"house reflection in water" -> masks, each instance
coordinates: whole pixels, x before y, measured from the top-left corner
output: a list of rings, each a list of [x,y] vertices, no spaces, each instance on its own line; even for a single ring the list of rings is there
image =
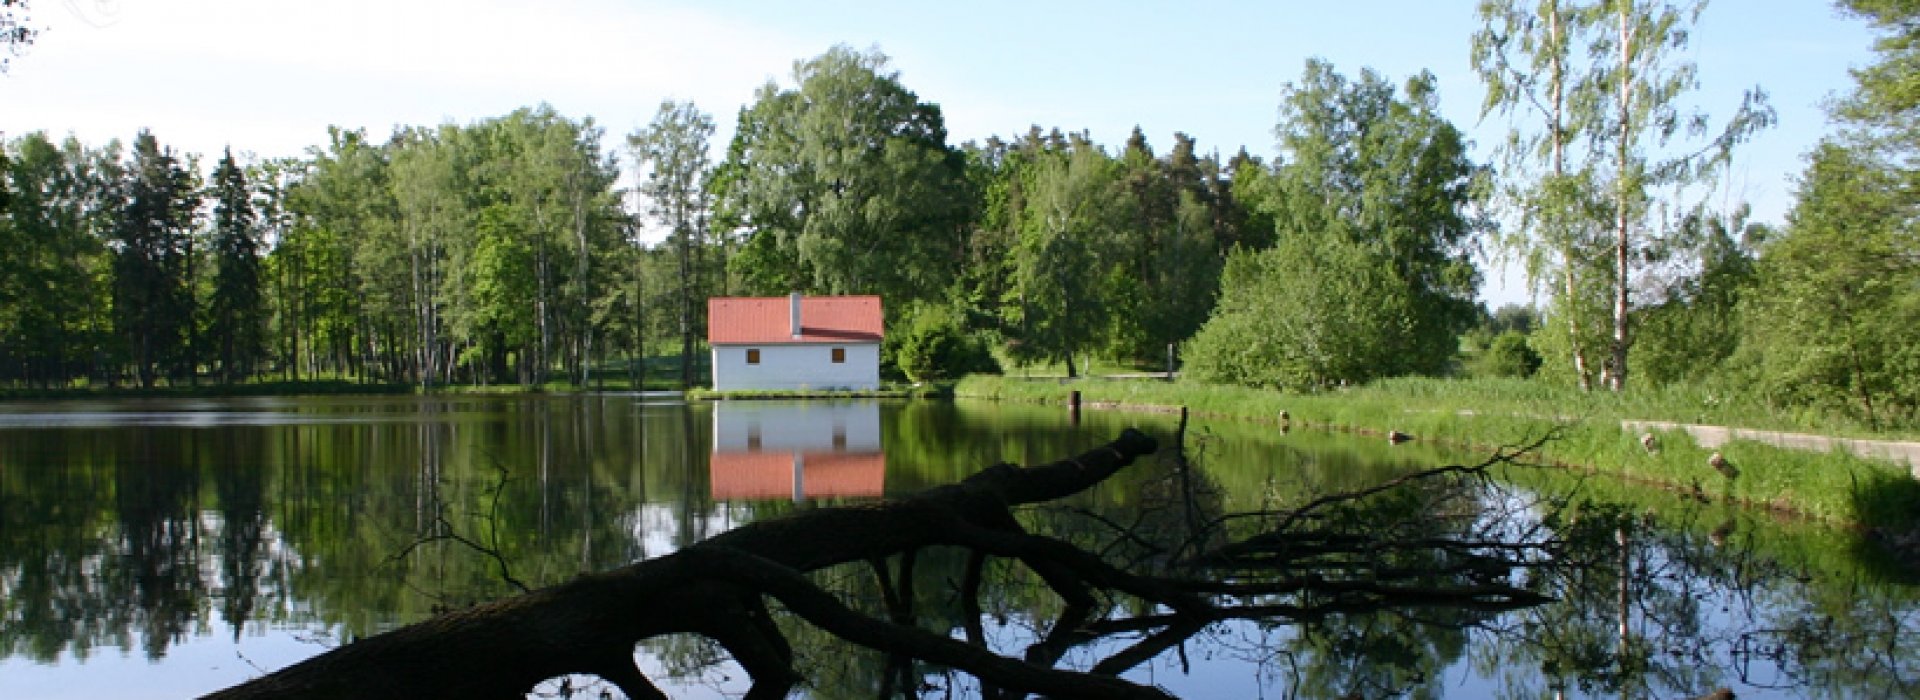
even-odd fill
[[[879,405],[873,401],[825,402],[723,401],[713,405],[714,451],[710,460],[711,495],[717,500],[746,500],[880,497],[883,493],[885,460],[881,447]]]

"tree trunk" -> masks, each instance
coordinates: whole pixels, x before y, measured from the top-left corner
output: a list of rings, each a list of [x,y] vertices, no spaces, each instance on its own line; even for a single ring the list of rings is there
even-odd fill
[[[1614,255],[1615,275],[1613,290],[1613,328],[1610,357],[1603,373],[1607,387],[1618,394],[1626,385],[1628,345],[1628,265],[1631,240],[1630,236],[1629,187],[1632,183],[1631,163],[1629,151],[1634,130],[1632,126],[1632,78],[1633,34],[1630,23],[1632,8],[1630,3],[1619,9],[1619,30],[1620,74],[1618,80],[1616,154],[1615,220],[1616,234]]]
[[[1553,54],[1550,82],[1550,100],[1552,107],[1550,120],[1551,170],[1556,189],[1565,181],[1565,147],[1568,136],[1565,124],[1565,51],[1562,46],[1561,10],[1557,4],[1550,5],[1548,12],[1549,33]],[[1586,352],[1582,343],[1575,303],[1578,291],[1575,272],[1578,250],[1564,213],[1559,209],[1564,203],[1553,201],[1554,228],[1561,241],[1565,302],[1563,310],[1567,317],[1571,354],[1579,388],[1584,392],[1592,390]]]

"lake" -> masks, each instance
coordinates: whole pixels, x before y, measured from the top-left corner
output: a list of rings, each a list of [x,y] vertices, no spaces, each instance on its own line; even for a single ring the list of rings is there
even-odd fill
[[[902,494],[956,481],[996,461],[1042,464],[1108,441],[1130,424],[1168,438],[1172,416],[1090,412],[1075,426],[1059,408],[958,401],[731,402],[687,405],[671,395],[595,394],[562,396],[354,397],[127,400],[0,403],[0,698],[187,698],[242,681],[341,644],[445,611],[513,593],[509,579],[534,587],[660,555],[742,524],[812,508]],[[1470,615],[1421,609],[1331,615],[1316,620],[1220,623],[1127,674],[1187,697],[1690,697],[1726,686],[1742,697],[1920,697],[1920,657],[1903,642],[1920,629],[1920,587],[1855,534],[1560,470],[1508,469],[1478,503],[1521,530],[1560,532],[1578,566],[1531,574],[1559,601],[1515,612]],[[1428,465],[1477,462],[1484,455],[1264,425],[1196,422],[1187,435],[1209,513],[1297,503],[1306,496],[1364,487]],[[1031,512],[1028,526],[1064,537],[1089,538],[1089,524],[1139,519],[1173,467],[1149,459],[1062,507]],[[643,644],[640,663],[676,697],[722,697],[745,690],[741,672],[701,640],[670,638]],[[788,624],[811,697],[874,697],[886,659],[846,648],[796,622]],[[1040,633],[1058,600],[1011,575],[988,588],[986,632],[996,649],[1017,649]],[[922,625],[959,636],[949,595],[963,557],[933,549],[916,566]],[[918,669],[929,697],[972,696],[978,688],[937,668]],[[865,566],[823,573],[823,585],[859,598]],[[1084,667],[1129,639],[1071,652],[1061,665]],[[1555,503],[1583,504],[1553,516]]]

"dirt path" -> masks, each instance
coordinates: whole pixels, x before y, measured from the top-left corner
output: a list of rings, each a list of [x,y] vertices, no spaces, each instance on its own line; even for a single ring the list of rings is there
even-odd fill
[[[1746,440],[1765,443],[1785,448],[1821,452],[1843,450],[1860,457],[1905,463],[1916,478],[1920,478],[1920,442],[1840,438],[1812,434],[1772,431],[1661,421],[1623,420],[1622,429],[1629,431],[1660,430],[1684,430],[1702,447],[1710,449],[1719,447],[1731,440]]]

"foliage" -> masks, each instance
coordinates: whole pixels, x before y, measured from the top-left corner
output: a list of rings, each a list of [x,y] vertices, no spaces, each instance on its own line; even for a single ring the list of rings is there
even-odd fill
[[[1109,281],[1106,274],[1126,212],[1113,206],[1118,188],[1116,164],[1092,144],[1081,141],[1067,151],[1050,154],[1037,161],[1025,181],[1030,200],[1018,214],[1016,239],[1008,255],[1010,282],[1004,309],[1017,360],[1065,360],[1071,377],[1075,375],[1073,356],[1090,348],[1107,325],[1110,311],[1104,293]]]
[[[143,130],[135,138],[127,185],[112,234],[117,248],[113,266],[113,292],[114,326],[129,347],[140,384],[151,387],[162,371],[172,377],[191,372],[190,345],[194,321],[193,274],[193,238],[199,188],[195,176],[170,148],[162,148],[150,132]]]
[[[1633,373],[1658,386],[1678,382],[1706,382],[1725,372],[1741,341],[1742,325],[1739,308],[1743,297],[1749,295],[1756,283],[1754,244],[1767,238],[1767,229],[1759,225],[1745,226],[1743,212],[1733,217],[1688,220],[1684,236],[1702,238],[1697,242],[1688,242],[1685,247],[1697,251],[1697,273],[1682,276],[1665,290],[1665,301],[1645,307],[1636,315],[1640,330],[1631,362]]]
[[[981,193],[978,219],[971,232],[967,265],[954,295],[972,317],[997,319],[1009,359],[1023,365],[1064,363],[1073,374],[1106,359],[1126,366],[1161,365],[1169,348],[1190,338],[1213,306],[1221,267],[1230,249],[1265,244],[1265,237],[1251,234],[1237,173],[1221,165],[1216,156],[1200,156],[1192,138],[1176,132],[1172,150],[1158,157],[1137,128],[1119,153],[1110,153],[1085,134],[1035,128],[1011,142],[990,137],[984,145],[968,144],[969,177]]]
[[[99,370],[98,364],[117,354],[120,338],[112,333],[110,300],[112,276],[108,229],[117,218],[122,169],[117,143],[103,149],[87,149],[71,137],[59,146],[37,131],[10,142],[0,149],[0,238],[0,379],[21,380],[44,387]]]
[[[1659,219],[1665,211],[1688,210],[1677,198],[1667,202],[1651,193],[1665,187],[1684,194],[1690,186],[1711,181],[1739,144],[1773,123],[1774,115],[1759,87],[1748,91],[1732,117],[1714,132],[1705,114],[1683,107],[1680,99],[1699,85],[1694,64],[1680,58],[1705,0],[1678,3],[1629,0],[1487,0],[1479,5],[1484,27],[1473,39],[1473,62],[1489,92],[1482,112],[1523,113],[1539,120],[1536,128],[1511,130],[1502,152],[1520,176],[1512,180],[1510,198],[1521,229],[1505,241],[1521,254],[1532,279],[1558,274],[1554,290],[1563,337],[1541,345],[1565,354],[1565,363],[1549,362],[1553,377],[1570,375],[1583,389],[1596,375],[1614,392],[1625,388],[1636,308],[1630,298],[1638,268],[1674,244]],[[1596,337],[1590,327],[1610,316],[1606,359],[1595,369],[1588,354]],[[1590,300],[1601,287],[1611,289],[1602,317]],[[1580,52],[1592,59],[1590,66],[1576,62]],[[1607,244],[1597,235],[1602,226],[1609,231]]]
[[[1497,147],[1504,169],[1501,193],[1516,224],[1495,239],[1501,249],[1517,254],[1530,282],[1553,289],[1560,312],[1559,335],[1548,344],[1564,351],[1548,353],[1552,361],[1566,370],[1548,372],[1551,377],[1572,379],[1585,389],[1593,381],[1590,349],[1599,347],[1583,328],[1591,329],[1602,316],[1576,311],[1585,305],[1572,303],[1587,289],[1599,285],[1606,268],[1598,234],[1592,167],[1571,150],[1600,120],[1591,69],[1577,60],[1576,47],[1595,19],[1583,6],[1562,0],[1483,0],[1477,7],[1483,26],[1472,38],[1472,64],[1487,89],[1481,116],[1498,112],[1513,119],[1513,125]]]
[[[1000,370],[983,336],[967,328],[963,315],[947,307],[922,302],[907,311],[901,328],[887,335],[884,349],[893,359],[893,363],[910,380],[916,382],[951,381],[967,374],[982,373],[996,373]]]
[[[1878,56],[1877,62],[1854,70],[1855,89],[1835,105],[1838,116],[1874,137],[1888,140],[1907,152],[1920,147],[1920,76],[1913,68],[1920,58],[1920,8],[1910,0],[1841,0],[1837,3],[1846,11],[1867,20],[1881,35],[1876,37],[1873,48]]]
[[[1070,383],[1024,380],[1014,377],[968,376],[954,387],[956,397],[1064,404],[1070,391],[1080,391],[1084,403],[1154,411],[1183,406],[1197,414],[1269,422],[1286,411],[1292,428],[1330,429],[1382,436],[1391,429],[1426,440],[1481,449],[1516,446],[1552,432],[1555,437],[1536,454],[1539,461],[1580,466],[1686,492],[1731,499],[1835,522],[1910,527],[1920,512],[1920,493],[1904,466],[1845,454],[1796,450],[1740,439],[1710,450],[1699,446],[1682,431],[1655,431],[1660,450],[1649,453],[1640,442],[1645,430],[1621,423],[1625,420],[1662,420],[1780,430],[1868,435],[1867,425],[1821,421],[1818,416],[1769,411],[1737,394],[1704,394],[1695,388],[1643,389],[1623,395],[1593,393],[1526,380],[1395,378],[1333,392],[1300,393],[1186,381],[1176,383],[1085,379]],[[1729,482],[1707,466],[1708,454],[1717,450],[1739,467],[1739,478]]]
[[[1784,402],[1839,409],[1875,424],[1885,421],[1911,422],[1920,404],[1920,229],[1915,228],[1914,198],[1903,174],[1861,151],[1830,142],[1815,150],[1784,236],[1767,247],[1760,262],[1760,285],[1770,293],[1753,299],[1748,313],[1767,322],[1750,324],[1749,330],[1769,392]]]
[[[683,389],[693,387],[694,343],[706,330],[705,303],[716,277],[708,260],[712,198],[708,189],[713,169],[708,158],[708,141],[715,127],[711,117],[690,103],[678,103],[670,100],[662,103],[652,123],[627,137],[637,165],[648,172],[640,191],[648,200],[649,212],[657,225],[667,230],[667,246],[671,248],[677,262],[676,287],[678,326],[681,343],[681,380]]]
[[[1774,123],[1775,116],[1762,89],[1752,88],[1718,133],[1710,133],[1706,114],[1682,112],[1677,100],[1698,86],[1694,64],[1669,58],[1685,49],[1688,38],[1687,25],[1697,19],[1705,0],[1695,0],[1676,6],[1663,1],[1641,5],[1632,0],[1607,0],[1594,8],[1608,19],[1595,25],[1615,24],[1618,33],[1597,33],[1588,49],[1593,56],[1610,64],[1597,77],[1606,89],[1599,93],[1606,107],[1593,148],[1608,151],[1609,172],[1604,187],[1611,197],[1613,238],[1613,321],[1610,358],[1602,374],[1609,389],[1617,392],[1625,389],[1631,340],[1629,298],[1632,260],[1648,247],[1646,222],[1654,202],[1648,190],[1664,186],[1679,188],[1711,179],[1730,159],[1733,148]],[[1656,155],[1670,150],[1675,136],[1688,140],[1707,140],[1701,148],[1674,156]]]
[[[1541,356],[1528,345],[1527,335],[1517,330],[1508,330],[1497,335],[1487,347],[1478,362],[1475,373],[1482,376],[1524,378],[1531,377],[1542,364]]]
[[[1414,369],[1418,350],[1413,346],[1415,306],[1389,264],[1350,241],[1332,236],[1303,233],[1286,236],[1278,246],[1267,251],[1235,253],[1222,277],[1223,296],[1213,316],[1189,345],[1186,356],[1191,375],[1205,381],[1253,386],[1310,389],[1392,375]]]
[[[212,250],[215,272],[210,302],[208,332],[219,344],[220,373],[224,381],[232,383],[252,374],[265,349],[264,329],[265,313],[260,264],[263,244],[253,199],[254,192],[229,150],[225,153],[213,172],[210,198],[214,200]]]
[[[1274,217],[1279,244],[1268,252],[1234,258],[1223,275],[1221,302],[1188,353],[1198,376],[1262,386],[1314,387],[1401,374],[1442,372],[1451,361],[1459,336],[1478,315],[1471,298],[1478,276],[1467,256],[1474,237],[1488,225],[1473,212],[1484,194],[1486,171],[1468,160],[1462,133],[1438,115],[1433,75],[1422,73],[1398,91],[1370,69],[1352,83],[1318,60],[1309,62],[1301,83],[1287,87],[1278,132],[1290,158],[1266,178],[1254,205]]]
[[[967,198],[960,154],[948,146],[941,109],[905,89],[880,52],[861,53],[838,45],[820,56],[795,64],[792,90],[769,81],[740,115],[740,125],[714,183],[725,221],[743,228],[748,244],[731,263],[753,293],[776,294],[792,290],[831,294],[879,294],[896,303],[932,297],[952,279]]]
[[[1920,232],[1915,229],[1915,154],[1920,152],[1912,65],[1916,55],[1915,24],[1920,8],[1901,0],[1851,0],[1840,4],[1882,32],[1875,42],[1876,62],[1854,72],[1855,87],[1831,108],[1845,129],[1814,148],[1798,184],[1797,200],[1779,239],[1761,247],[1755,292],[1742,299],[1742,313],[1748,320],[1735,368],[1766,389],[1768,399],[1785,406],[1851,416],[1873,425],[1912,425],[1920,408],[1920,334]]]

